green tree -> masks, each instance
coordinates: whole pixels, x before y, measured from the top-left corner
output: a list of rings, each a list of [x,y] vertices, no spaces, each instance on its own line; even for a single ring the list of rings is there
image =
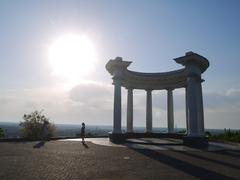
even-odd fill
[[[6,137],[5,136],[4,129],[2,128],[0,128],[0,138]]]
[[[42,114],[43,110],[41,111],[35,111],[28,114],[24,114],[23,119],[24,121],[19,124],[22,127],[21,132],[22,137],[26,138],[30,140],[37,140],[45,138],[50,138],[54,136],[55,130],[56,129],[54,124],[50,122],[48,118],[46,118],[46,116]],[[47,130],[47,132],[43,132]]]

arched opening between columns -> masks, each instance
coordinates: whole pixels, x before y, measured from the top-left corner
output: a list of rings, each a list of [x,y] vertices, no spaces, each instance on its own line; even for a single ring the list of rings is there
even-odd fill
[[[153,104],[153,132],[160,133],[167,133],[167,94],[166,90],[154,90],[153,93],[153,100],[152,98]]]
[[[186,134],[187,128],[186,124],[187,120],[186,113],[186,104],[185,99],[186,101],[185,94],[185,88],[178,88],[180,89],[176,89],[173,91],[174,107],[174,126],[175,132],[179,132],[184,133]]]

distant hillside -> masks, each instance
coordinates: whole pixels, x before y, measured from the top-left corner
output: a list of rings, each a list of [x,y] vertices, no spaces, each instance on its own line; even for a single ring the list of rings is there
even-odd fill
[[[75,136],[80,133],[81,125],[79,124],[55,124],[56,126],[56,136]],[[20,130],[19,123],[9,122],[0,122],[0,127],[4,129],[6,137],[19,137],[20,135]],[[92,125],[87,125],[86,128],[86,134],[90,134],[94,136],[107,136],[109,131],[110,133],[112,130],[112,126]],[[213,135],[217,135],[225,132],[224,131],[223,129],[207,129],[204,131],[208,131]],[[153,128],[153,131],[156,132],[167,132],[167,128]],[[145,131],[145,127],[135,127],[134,130],[136,132],[143,132]],[[183,128],[177,128],[176,130],[177,132],[186,130]],[[125,132],[125,127],[123,127],[123,132]]]

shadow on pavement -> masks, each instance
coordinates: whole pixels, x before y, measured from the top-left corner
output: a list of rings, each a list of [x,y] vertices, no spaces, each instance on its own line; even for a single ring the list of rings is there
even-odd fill
[[[147,139],[143,139],[140,141],[136,141],[126,140],[126,143],[136,144],[147,145],[169,145],[182,146],[183,144],[183,143],[175,141],[166,142],[168,141],[169,141],[169,140],[161,142],[154,142],[153,140]]]
[[[210,162],[211,162],[225,166],[226,166],[236,169],[240,169],[240,166],[228,163],[221,160],[213,159],[211,159],[207,157],[202,156],[195,154],[190,153],[192,152],[185,152],[187,151],[183,152],[183,151],[180,152],[181,151],[177,152],[182,154],[185,155],[195,158],[196,158]]]
[[[40,148],[44,146],[45,145],[45,141],[41,141],[39,142],[32,147],[34,148]]]
[[[218,154],[225,155],[235,158],[239,159],[240,157],[240,151],[236,150],[231,150],[227,151],[217,151],[214,153]]]
[[[181,171],[197,178],[204,179],[236,179],[210,170],[199,166],[194,165],[190,163],[176,158],[177,157],[172,157],[163,153],[164,152],[147,149],[138,149],[130,148],[133,150],[143,155],[158,161],[164,164]]]
[[[85,140],[83,143],[82,141],[82,145],[86,148],[90,148],[89,147],[86,143]]]

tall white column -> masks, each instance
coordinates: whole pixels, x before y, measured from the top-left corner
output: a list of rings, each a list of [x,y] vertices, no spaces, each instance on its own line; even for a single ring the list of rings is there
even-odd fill
[[[173,89],[168,89],[167,92],[167,110],[168,126],[168,133],[173,133],[174,131],[174,114],[173,99]]]
[[[128,88],[130,89],[128,89],[127,104],[127,132],[129,133],[133,132],[133,89]]]
[[[197,96],[198,112],[198,118],[199,134],[200,136],[204,136],[204,115],[203,104],[202,89],[201,81],[200,80],[197,84]]]
[[[187,96],[188,98],[187,91],[187,86],[185,89],[185,104],[186,118],[186,132],[188,135],[189,129],[189,120],[188,115],[189,117],[188,112],[189,112],[188,109],[188,100]]]
[[[114,83],[113,81],[114,87],[114,117],[113,128],[113,132],[114,134],[118,134],[122,133],[121,128],[121,80],[117,79],[114,79]]]
[[[147,94],[146,105],[146,131],[147,133],[151,133],[152,131],[152,90],[147,90]]]
[[[196,90],[197,92],[197,86],[196,77],[192,76],[189,76],[187,79],[188,86],[187,93],[187,97],[188,103],[187,101],[188,107],[188,115],[189,127],[188,136],[199,136],[198,127],[198,114],[197,99],[197,95]]]

